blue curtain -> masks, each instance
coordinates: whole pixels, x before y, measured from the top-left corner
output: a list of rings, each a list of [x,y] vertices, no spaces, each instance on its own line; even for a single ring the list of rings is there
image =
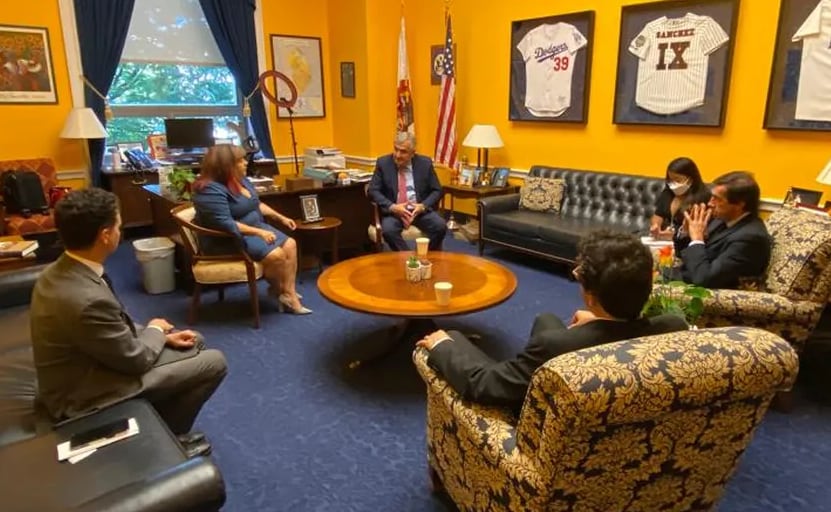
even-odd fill
[[[237,85],[244,95],[249,94],[257,85],[259,76],[255,27],[254,18],[255,0],[199,0],[215,40],[226,64],[236,79]],[[251,123],[261,150],[266,157],[274,157],[262,94],[255,94],[250,99]]]
[[[87,80],[106,97],[108,93],[120,59],[128,31],[135,0],[74,0],[76,21],[83,72]],[[94,186],[100,186],[105,140],[101,139],[88,140],[92,169],[92,181]],[[104,101],[85,84],[85,101],[87,106],[93,109],[101,121],[106,125],[104,114]]]

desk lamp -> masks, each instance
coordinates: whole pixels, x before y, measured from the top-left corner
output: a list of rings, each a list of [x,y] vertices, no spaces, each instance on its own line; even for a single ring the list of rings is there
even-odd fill
[[[822,170],[816,178],[817,182],[824,185],[831,185],[831,159]],[[826,201],[826,205],[827,203],[830,201]]]
[[[108,136],[107,131],[91,108],[75,108],[71,110],[60,135],[61,138],[70,139],[79,139],[83,140],[85,160],[88,166],[90,183],[93,175],[92,168],[93,163],[91,160],[88,143],[88,139],[102,139]]]
[[[504,146],[503,142],[495,126],[474,124],[470,130],[462,143],[463,146],[477,148],[477,168],[481,169],[482,173],[486,172],[488,167],[488,152],[489,148],[500,148]]]

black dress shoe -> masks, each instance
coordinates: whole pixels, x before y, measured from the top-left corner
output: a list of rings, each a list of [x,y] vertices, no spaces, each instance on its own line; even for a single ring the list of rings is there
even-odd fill
[[[212,448],[210,444],[206,441],[199,442],[184,445],[186,455],[188,458],[192,458],[202,456],[207,456],[211,454]]]
[[[188,433],[179,435],[177,437],[179,441],[182,445],[188,445],[205,441],[206,437],[204,433],[197,431],[193,431]]]

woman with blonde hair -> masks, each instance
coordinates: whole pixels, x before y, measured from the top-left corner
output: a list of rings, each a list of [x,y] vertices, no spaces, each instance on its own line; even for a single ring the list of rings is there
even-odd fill
[[[246,177],[247,160],[245,151],[240,147],[228,144],[220,144],[209,149],[202,162],[200,176],[193,186],[193,201],[196,213],[195,223],[207,228],[221,230],[234,234],[242,240],[245,251],[254,260],[262,264],[265,278],[269,281],[272,294],[276,295],[280,310],[300,314],[307,314],[313,312],[300,303],[300,296],[296,293],[295,277],[297,269],[297,248],[295,240],[266,222],[265,218],[278,221],[292,231],[297,228],[295,221],[279,213],[260,201],[254,187]],[[200,243],[206,252],[221,254],[233,249],[233,240],[214,237],[200,237]]]

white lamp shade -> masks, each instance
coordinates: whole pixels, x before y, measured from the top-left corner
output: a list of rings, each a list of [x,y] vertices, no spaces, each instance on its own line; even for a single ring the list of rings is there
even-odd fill
[[[831,185],[831,161],[829,161],[824,168],[817,177],[816,180],[818,182],[825,185]]]
[[[76,108],[70,111],[60,136],[61,138],[72,139],[98,139],[107,137],[108,133],[91,108]]]
[[[503,142],[495,126],[491,125],[486,125],[474,124],[461,144],[466,147],[483,148],[499,148],[504,146]]]

